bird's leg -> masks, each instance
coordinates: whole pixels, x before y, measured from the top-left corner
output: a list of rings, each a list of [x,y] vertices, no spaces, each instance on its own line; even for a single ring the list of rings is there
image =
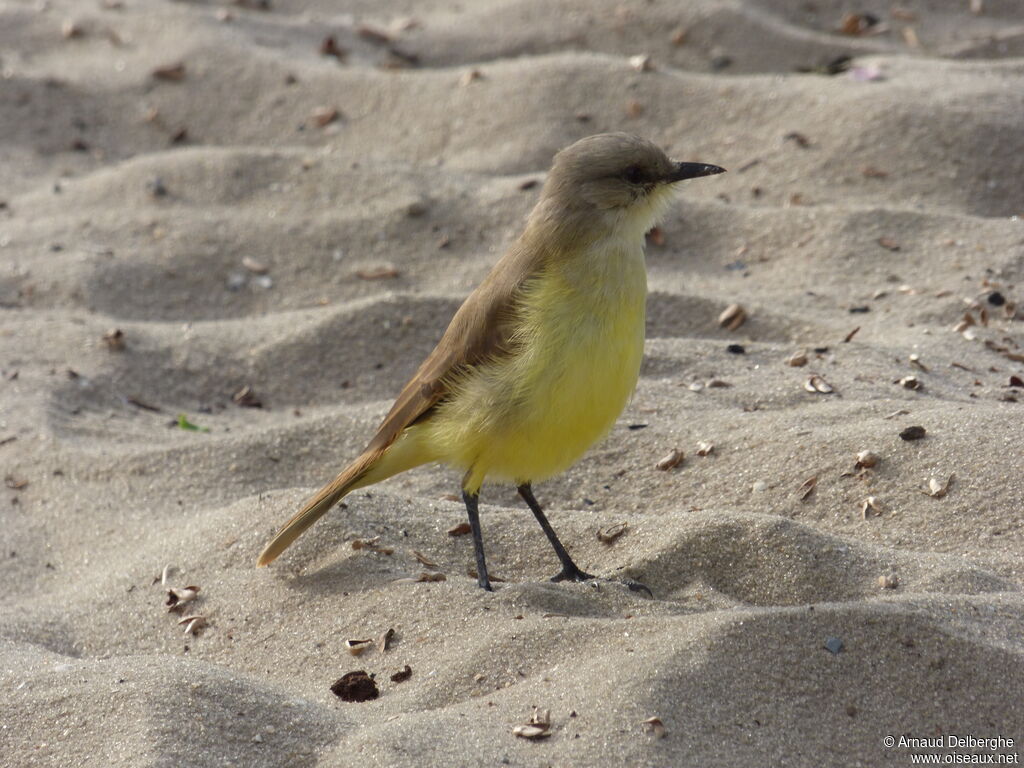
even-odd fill
[[[550,580],[557,582],[565,580],[582,581],[594,579],[595,577],[582,571],[574,562],[561,543],[546,517],[541,507],[534,497],[529,483],[524,483],[518,487],[518,492],[530,508],[555,551],[562,565],[562,571]]]
[[[469,492],[463,489],[463,499],[466,507],[473,540],[477,570],[478,584],[483,590],[493,591],[488,574],[485,560],[478,509],[478,494]]]

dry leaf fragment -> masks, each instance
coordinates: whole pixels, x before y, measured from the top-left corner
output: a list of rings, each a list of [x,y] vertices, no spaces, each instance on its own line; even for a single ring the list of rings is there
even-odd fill
[[[644,732],[651,733],[658,738],[664,738],[667,732],[663,723],[657,716],[645,719],[641,723],[641,727]]]
[[[667,471],[680,465],[684,460],[685,456],[683,452],[673,448],[672,451],[656,463],[656,468],[663,471]]]
[[[23,489],[29,485],[29,481],[26,479],[20,479],[16,478],[12,475],[7,475],[5,478],[5,485],[8,489],[15,490],[19,490]]]
[[[250,385],[245,385],[232,395],[232,401],[236,404],[242,407],[257,408],[263,408],[262,402]]]
[[[461,522],[448,530],[448,535],[453,537],[462,536],[470,533],[472,529],[468,522]]]
[[[344,61],[348,54],[347,50],[338,45],[333,36],[327,36],[321,43],[319,50],[320,54],[324,56],[334,56],[339,62]]]
[[[675,46],[679,46],[685,43],[688,31],[686,27],[680,26],[674,29],[670,38],[670,42]]]
[[[714,450],[714,444],[706,441],[700,441],[697,445],[696,455],[705,457],[711,454]]]
[[[416,550],[411,550],[411,553],[420,563],[429,568],[435,569],[438,567],[437,564],[418,551]]]
[[[1024,381],[1021,377],[1014,375],[1010,375],[1008,387],[1024,388]]]
[[[636,118],[643,114],[644,109],[642,104],[634,99],[627,102],[626,108],[625,110],[628,117]]]
[[[391,279],[396,278],[401,274],[399,270],[392,266],[388,265],[384,265],[366,270],[359,270],[355,272],[356,276],[361,279],[366,280]]]
[[[359,656],[373,643],[372,639],[359,640],[357,639],[345,639],[344,644],[347,651],[353,656]]]
[[[878,239],[878,244],[883,247],[891,251],[899,251],[901,248],[900,244],[894,239],[887,236],[883,236]]]
[[[889,175],[887,171],[869,165],[861,168],[861,174],[867,178],[885,178]]]
[[[807,364],[808,358],[806,351],[802,350],[792,354],[786,361],[786,364],[791,367],[801,367]]]
[[[844,337],[843,342],[848,344],[854,338],[861,328],[862,327],[858,326],[853,329]]]
[[[597,530],[597,538],[602,542],[606,544],[610,544],[623,535],[628,525],[626,522],[621,522]]]
[[[446,576],[442,573],[434,573],[424,572],[414,577],[407,577],[394,580],[394,583],[412,583],[441,582],[446,581]],[[493,576],[491,578],[492,581],[501,581]]]
[[[407,664],[402,670],[393,674],[390,678],[392,682],[399,683],[409,680],[412,675],[412,668]]]
[[[858,453],[855,465],[855,469],[872,468],[876,466],[880,460],[880,457],[872,451],[868,450],[863,450]]]
[[[834,388],[821,376],[817,374],[813,374],[804,382],[804,389],[810,393],[830,394],[834,392]]]
[[[954,474],[950,474],[945,480],[934,478],[929,479],[927,490],[921,492],[934,498],[941,498],[947,495],[954,478]]]
[[[793,131],[784,135],[783,140],[785,141],[792,140],[801,148],[807,148],[811,146],[811,142],[807,136],[797,131]]]
[[[888,29],[887,25],[880,23],[880,19],[872,14],[868,13],[845,13],[841,20],[837,31],[841,34],[851,36],[875,35],[885,31]]]
[[[167,598],[165,602],[168,611],[174,611],[179,610],[188,603],[196,599],[200,587],[192,585],[181,588],[167,588]]]
[[[914,353],[909,356],[909,362],[916,367],[923,371],[927,372],[929,371],[928,367],[921,362],[918,354]]]
[[[880,516],[884,510],[879,500],[874,496],[869,496],[862,502],[861,511],[863,519],[867,519],[870,516]]]
[[[392,41],[391,36],[385,31],[379,28],[366,24],[359,24],[356,28],[356,32],[359,37],[369,42],[380,45],[389,45]]]
[[[185,64],[181,61],[173,64],[165,65],[156,68],[152,70],[151,75],[154,79],[171,82],[180,82],[185,78],[186,72]]]
[[[459,86],[466,87],[475,81],[483,78],[483,74],[477,69],[470,69],[461,75],[459,79]]]
[[[61,31],[62,35],[65,39],[70,39],[84,37],[85,31],[82,25],[70,19],[66,19],[62,23]]]
[[[199,630],[207,625],[207,619],[200,615],[191,615],[184,617],[178,621],[178,625],[185,625],[184,633],[187,634],[197,635]]]
[[[102,337],[102,340],[111,351],[122,351],[125,347],[125,336],[122,330],[118,328],[108,330]]]
[[[378,536],[370,539],[353,539],[351,543],[352,550],[366,550],[386,555],[390,555],[394,553],[394,548],[377,545],[380,537]]]
[[[664,232],[661,228],[656,226],[651,229],[646,235],[652,244],[659,247],[665,245],[665,239]]]
[[[815,491],[817,482],[817,476],[809,478],[802,483],[800,487],[800,500],[803,501],[807,500]]]
[[[718,317],[718,324],[730,331],[735,330],[745,322],[747,316],[745,311],[741,305],[734,303],[726,307]]]

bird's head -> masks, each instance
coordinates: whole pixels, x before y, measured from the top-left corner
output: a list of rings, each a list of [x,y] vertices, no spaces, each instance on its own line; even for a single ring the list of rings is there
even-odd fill
[[[625,133],[610,133],[588,136],[562,150],[556,155],[541,197],[555,203],[555,207],[585,215],[592,212],[597,220],[615,220],[621,223],[630,223],[645,231],[655,224],[671,201],[673,185],[683,180],[722,173],[724,169],[717,166],[700,163],[673,161],[656,145],[645,139]]]

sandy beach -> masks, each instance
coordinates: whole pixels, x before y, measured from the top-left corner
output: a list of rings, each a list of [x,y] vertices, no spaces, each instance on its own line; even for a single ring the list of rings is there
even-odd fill
[[[0,459],[3,469],[0,629],[0,763],[4,766],[904,766],[924,752],[950,763],[1019,761],[1024,724],[1024,14],[1018,0],[815,0],[304,1],[0,0]],[[730,173],[689,183],[648,245],[649,293],[645,358],[636,395],[610,434],[569,472],[534,489],[575,560],[602,581],[550,584],[558,562],[513,488],[484,487],[481,516],[495,593],[476,588],[471,537],[449,533],[466,519],[456,470],[428,465],[351,495],[267,569],[254,568],[260,548],[311,493],[358,453],[458,307],[520,231],[555,152],[585,135],[623,130],[653,139],[675,158],[723,165]],[[345,702],[331,685],[357,670],[373,677],[377,698]],[[615,579],[640,580],[655,596],[631,592]],[[667,470],[656,465],[675,450],[685,458]]]

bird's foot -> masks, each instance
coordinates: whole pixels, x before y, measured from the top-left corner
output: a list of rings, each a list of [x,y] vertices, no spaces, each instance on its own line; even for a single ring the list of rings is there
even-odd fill
[[[580,582],[594,580],[598,578],[581,570],[577,567],[565,567],[556,575],[549,580],[553,582],[570,581]]]
[[[563,568],[562,572],[551,578],[551,582],[571,581],[582,582],[587,581],[606,582],[623,585],[633,592],[644,593],[649,597],[654,598],[653,593],[647,586],[640,582],[630,579],[622,579],[598,577],[587,573],[577,568]]]

